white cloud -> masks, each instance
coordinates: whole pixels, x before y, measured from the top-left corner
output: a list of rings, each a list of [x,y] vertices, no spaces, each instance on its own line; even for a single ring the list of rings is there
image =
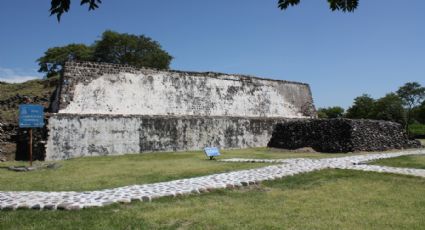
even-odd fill
[[[28,70],[18,68],[16,69],[6,68],[0,67],[0,81],[11,83],[17,83],[24,82],[30,80],[36,79],[40,79],[43,77],[33,69],[31,70],[26,69]]]

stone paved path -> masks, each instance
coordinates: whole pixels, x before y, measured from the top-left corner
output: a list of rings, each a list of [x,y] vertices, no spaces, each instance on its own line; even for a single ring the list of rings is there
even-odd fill
[[[349,169],[390,173],[395,173],[425,177],[425,170],[387,167],[370,165],[363,164],[369,161],[380,159],[396,157],[404,155],[410,155],[425,154],[425,149],[403,151],[335,158],[317,159],[312,159],[302,158],[279,160],[253,159],[232,159],[220,160],[227,162],[256,162],[277,163],[275,165],[254,169],[223,173],[187,179],[183,179],[159,183],[140,185],[135,185],[97,191],[79,192],[0,192],[0,209],[5,210],[28,209],[46,209],[53,210],[57,209],[72,210],[91,207],[99,207],[119,202],[124,203],[128,203],[132,201],[150,201],[155,198],[190,194],[196,194],[209,191],[216,189],[231,188],[251,185],[266,181],[327,168]]]

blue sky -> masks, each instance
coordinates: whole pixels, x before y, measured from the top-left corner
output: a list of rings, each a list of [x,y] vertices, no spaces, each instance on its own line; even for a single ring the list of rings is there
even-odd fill
[[[326,0],[303,0],[299,6],[281,12],[277,7],[277,0],[264,1],[254,0],[178,0],[105,0],[99,9],[88,13],[86,7],[80,7],[77,0],[73,0],[70,12],[64,15],[60,24],[54,17],[49,17],[50,0],[1,1],[0,6],[0,80],[19,81],[43,76],[36,72],[38,66],[35,61],[49,47],[65,45],[71,43],[92,43],[106,29],[135,34],[144,34],[160,42],[165,50],[175,57],[171,67],[178,70],[207,71],[247,74],[271,78],[305,82],[310,84],[317,107],[338,105],[348,107],[356,96],[367,93],[375,97],[380,97],[409,81],[417,81],[425,86],[425,1],[421,0],[400,1],[394,0],[361,0],[358,10],[353,13],[330,12]]]

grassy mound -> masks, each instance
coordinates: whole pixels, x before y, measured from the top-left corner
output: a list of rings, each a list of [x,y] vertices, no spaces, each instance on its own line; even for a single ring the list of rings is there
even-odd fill
[[[18,108],[19,104],[23,102],[23,97],[26,96],[37,100],[35,101],[47,107],[50,97],[54,90],[57,84],[59,77],[55,77],[47,79],[40,79],[28,81],[21,83],[10,83],[0,82],[0,122],[5,123],[17,123],[18,115]]]

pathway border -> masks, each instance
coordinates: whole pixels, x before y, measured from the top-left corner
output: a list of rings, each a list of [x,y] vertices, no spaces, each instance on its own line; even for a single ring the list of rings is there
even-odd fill
[[[0,192],[0,210],[32,209],[41,210],[41,209],[52,210],[60,209],[65,210],[75,210],[92,207],[100,207],[115,203],[129,203],[133,201],[150,201],[154,199],[162,197],[195,194],[206,192],[218,189],[232,188],[257,184],[263,181],[279,179],[285,177],[329,168],[346,169],[392,173],[425,177],[425,170],[418,169],[398,168],[370,165],[366,165],[363,163],[375,160],[387,158],[392,158],[407,155],[416,155],[425,154],[425,149],[415,149],[402,151],[333,158],[316,159],[302,158],[269,160],[271,159],[240,159],[240,158],[220,160],[226,162],[255,162],[276,163],[276,165],[269,166],[253,169],[222,173],[186,179],[173,180],[173,181],[139,185],[134,185],[96,191],[78,192],[40,192],[34,191],[24,192],[18,191]]]

